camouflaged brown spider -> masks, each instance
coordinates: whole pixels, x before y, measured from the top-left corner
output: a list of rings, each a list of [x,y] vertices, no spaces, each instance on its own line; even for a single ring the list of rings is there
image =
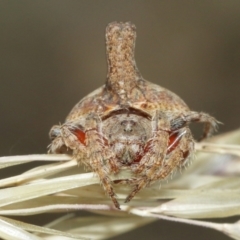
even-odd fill
[[[108,175],[117,173],[124,168],[129,168],[134,176],[122,182],[131,184],[133,188],[124,202],[129,201],[143,188],[158,180],[164,179],[177,168],[183,166],[191,157],[194,151],[194,140],[188,125],[193,122],[205,123],[203,138],[210,136],[216,129],[218,121],[206,113],[191,111],[180,97],[166,89],[144,80],[137,68],[134,57],[134,50],[136,35],[136,27],[130,23],[121,23],[113,22],[106,27],[106,41],[108,68],[107,80],[105,84],[85,97],[75,106],[67,117],[64,124],[53,126],[50,132],[52,142],[49,149],[49,153],[63,153],[67,148],[71,150],[74,158],[88,167],[97,174],[104,189],[112,200],[116,208],[120,209],[113,187],[113,183]]]

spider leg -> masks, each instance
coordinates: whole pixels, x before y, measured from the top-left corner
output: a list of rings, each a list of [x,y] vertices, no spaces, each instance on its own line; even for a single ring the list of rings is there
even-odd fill
[[[172,121],[171,119],[171,130],[173,131],[181,128],[188,125],[193,122],[196,122],[205,123],[203,131],[203,134],[200,140],[210,137],[217,129],[220,122],[218,121],[213,117],[205,113],[201,112],[190,111],[190,112],[183,113],[179,113],[179,115],[174,117],[172,115],[171,117]]]
[[[145,170],[146,168],[146,164],[150,166],[158,159],[158,164],[161,165],[161,163],[160,163],[164,157],[166,153],[168,144],[169,134],[170,127],[169,122],[164,115],[165,114],[161,114],[157,111],[155,115],[152,120],[152,126],[153,132],[152,136],[148,141],[145,146],[145,154],[142,158],[138,164],[133,164],[132,166],[132,170],[135,174],[139,174]]]
[[[96,117],[92,117],[89,121],[89,126],[92,126],[86,130],[86,141],[87,157],[88,161],[87,165],[97,174],[103,187],[105,191],[109,196],[113,202],[116,208],[120,209],[120,206],[116,198],[116,195],[112,186],[112,182],[109,176],[111,172],[116,173],[119,171],[119,166],[116,161],[115,154],[111,150],[106,141],[103,137],[101,130],[101,124]]]
[[[57,153],[62,153],[61,149],[63,148],[64,144],[64,142],[61,136],[59,136],[55,138],[48,147],[49,151],[48,149],[48,153],[54,153],[59,154]]]
[[[134,185],[135,185],[132,191],[128,196],[124,202],[129,202],[136,194],[138,192],[143,188],[148,185],[151,180],[155,174],[163,164],[167,151],[169,139],[169,133],[168,131],[169,127],[169,123],[165,117],[160,115],[157,112],[154,120],[153,118],[154,127],[152,128],[154,129],[152,138],[146,144],[148,148],[146,154],[142,158],[138,166],[133,169],[137,177]]]
[[[116,195],[112,186],[112,182],[109,176],[110,172],[111,174],[112,169],[116,172],[119,170],[112,159],[113,157],[109,150],[103,144],[105,143],[102,143],[101,138],[99,134],[96,130],[92,130],[87,132],[87,144],[86,148],[89,149],[88,152],[88,164],[93,171],[97,174],[103,187],[105,191],[109,196],[113,202],[116,208],[120,209],[120,206],[116,198]],[[109,159],[111,159],[110,163]]]
[[[78,126],[77,122],[73,122],[56,127],[56,125],[52,131],[52,135],[56,138],[54,138],[50,147],[49,152],[58,153],[63,146],[73,150],[72,155],[78,162],[84,164],[98,175],[103,186],[105,191],[106,191],[112,200],[116,208],[120,209],[120,207],[113,189],[109,175],[111,172],[116,173],[119,171],[119,167],[116,161],[114,155],[106,144],[101,134],[101,130],[100,125],[96,117],[91,115],[89,117],[88,124],[84,133],[84,144],[80,141],[77,135]]]
[[[172,173],[176,167],[184,165],[187,159],[189,159],[194,150],[194,142],[191,136],[190,130],[188,129],[182,129],[180,130],[179,131],[179,136],[181,140],[177,146],[168,154],[162,159],[155,159],[155,163],[150,161],[145,164],[146,168],[146,170],[145,171],[141,173],[139,177],[135,183],[135,186],[133,190],[126,199],[125,202],[129,202],[136,194],[138,192],[143,188],[160,179],[164,179]]]
[[[161,179],[165,179],[176,167],[184,165],[186,161],[190,158],[194,151],[194,141],[192,137],[189,129],[187,129],[187,131],[185,135],[184,135],[179,143],[179,144],[169,155],[168,154],[164,163],[160,169],[154,176],[151,180],[151,181],[155,181]]]
[[[82,150],[83,146],[79,141],[76,135],[72,132],[73,128],[74,125],[70,124],[66,124],[62,125],[54,126],[50,131],[50,137],[53,139],[51,144],[49,146],[49,153],[62,153],[62,151],[61,151],[64,147],[72,150],[81,148]]]

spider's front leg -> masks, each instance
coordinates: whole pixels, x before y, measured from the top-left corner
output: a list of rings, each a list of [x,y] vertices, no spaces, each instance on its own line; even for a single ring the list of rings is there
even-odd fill
[[[136,194],[138,192],[143,188],[147,186],[152,180],[164,163],[165,157],[167,153],[168,149],[169,139],[170,124],[168,120],[164,114],[157,112],[156,113],[152,121],[153,127],[153,133],[151,137],[146,144],[144,151],[145,153],[137,166],[133,166],[133,171],[136,175],[136,178],[131,181],[134,186],[132,192],[128,196],[124,202],[129,202]]]
[[[90,116],[88,120],[88,126],[85,131],[86,135],[86,140],[87,160],[87,164],[98,176],[103,187],[106,192],[110,197],[114,204],[116,208],[120,209],[120,206],[116,198],[116,194],[115,194],[112,186],[112,182],[108,174],[115,173],[119,172],[119,165],[117,164],[115,154],[111,150],[108,144],[106,138],[105,140],[101,131],[101,120],[97,117]]]
[[[84,164],[98,175],[99,179],[102,184],[104,189],[108,194],[112,200],[116,208],[121,209],[115,195],[109,176],[110,173],[117,173],[119,170],[119,165],[117,164],[115,156],[112,152],[102,134],[101,129],[101,120],[94,114],[90,114],[87,119],[87,123],[84,129],[80,128],[78,122],[69,122],[62,125],[57,125],[52,127],[50,131],[50,138],[52,139],[52,143],[49,147],[49,153],[61,153],[63,149],[68,149],[72,150],[72,156],[80,163]]]

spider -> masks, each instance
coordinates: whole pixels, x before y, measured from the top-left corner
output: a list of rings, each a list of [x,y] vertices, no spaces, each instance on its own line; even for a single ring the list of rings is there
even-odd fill
[[[133,177],[122,181],[131,185],[132,189],[124,202],[128,202],[142,189],[158,180],[164,179],[176,169],[184,165],[192,157],[194,150],[194,140],[188,124],[195,122],[205,123],[202,138],[209,137],[216,129],[219,122],[207,113],[191,111],[182,99],[171,91],[144,80],[135,64],[134,51],[136,36],[136,27],[129,22],[125,23],[112,22],[106,27],[106,48],[108,67],[107,79],[105,84],[82,99],[72,110],[67,117],[64,124],[53,126],[50,132],[51,143],[49,147],[49,153],[63,153],[70,149],[74,158],[80,163],[82,163],[96,173],[105,191],[110,197],[116,208],[121,209],[113,188],[114,183],[109,176],[117,173],[124,168],[130,168]]]

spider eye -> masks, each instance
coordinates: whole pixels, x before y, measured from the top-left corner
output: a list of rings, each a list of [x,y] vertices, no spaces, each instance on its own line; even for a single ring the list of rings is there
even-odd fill
[[[130,120],[130,124],[133,126],[137,125],[136,124],[136,122],[132,120]]]
[[[132,120],[125,120],[121,122],[121,124],[123,127],[124,132],[126,132],[130,133],[135,129],[133,129],[136,124],[136,122]]]
[[[121,123],[122,126],[125,126],[127,124],[127,120],[123,120]]]

